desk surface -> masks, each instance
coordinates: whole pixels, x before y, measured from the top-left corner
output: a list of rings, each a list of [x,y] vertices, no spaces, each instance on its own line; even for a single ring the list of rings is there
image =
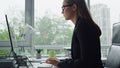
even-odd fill
[[[29,58],[29,61],[32,63],[33,67],[34,68],[54,68],[54,66],[50,64],[45,63],[45,60],[48,58],[35,59],[37,58]],[[61,57],[61,59],[62,59],[62,58]]]
[[[28,64],[28,68],[52,68],[52,65],[51,64],[47,64],[47,63],[38,63],[38,62],[31,62],[31,64]],[[21,66],[19,68],[27,68],[27,66]],[[32,64],[32,65],[31,64]]]
[[[30,59],[32,63],[34,68],[55,68],[50,64],[45,63],[45,61],[47,58],[38,59],[34,58],[30,58]],[[102,58],[103,63],[106,62],[106,58]],[[58,58],[61,59],[65,59],[65,57],[60,57],[62,58]]]
[[[52,66],[52,65],[45,63],[32,63],[34,68],[51,68]]]

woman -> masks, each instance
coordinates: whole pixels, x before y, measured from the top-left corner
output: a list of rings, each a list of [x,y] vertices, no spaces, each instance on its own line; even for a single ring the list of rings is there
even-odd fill
[[[64,16],[66,20],[71,20],[75,26],[74,28],[72,40],[71,47],[71,57],[73,58],[69,59],[66,59],[62,61],[60,61],[56,58],[49,58],[46,60],[46,64],[47,63],[51,64],[57,67],[58,68],[103,68],[102,62],[101,59],[100,41],[101,30],[100,29],[94,22],[91,17],[86,5],[85,0],[64,0],[63,2],[62,11],[63,9],[62,13]]]

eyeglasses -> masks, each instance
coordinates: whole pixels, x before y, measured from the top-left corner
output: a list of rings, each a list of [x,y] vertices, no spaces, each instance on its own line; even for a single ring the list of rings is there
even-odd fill
[[[69,4],[67,5],[63,5],[62,7],[62,11],[64,11],[65,7],[68,7],[73,5],[74,4]]]

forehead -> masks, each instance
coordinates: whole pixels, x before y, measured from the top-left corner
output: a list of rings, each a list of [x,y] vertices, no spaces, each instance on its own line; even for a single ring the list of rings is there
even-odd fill
[[[68,1],[69,0],[63,0],[63,4],[66,4]]]
[[[65,3],[73,4],[74,2],[74,0],[63,0],[63,5],[64,3],[67,4]]]

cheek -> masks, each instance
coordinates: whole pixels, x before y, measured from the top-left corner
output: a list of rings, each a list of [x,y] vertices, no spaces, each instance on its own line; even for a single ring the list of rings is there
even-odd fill
[[[64,11],[64,16],[66,20],[70,20],[72,18],[73,14],[74,13],[70,11],[66,11],[65,13]]]
[[[65,14],[64,12],[64,16],[66,20],[69,20],[69,16],[70,17],[67,11]]]

